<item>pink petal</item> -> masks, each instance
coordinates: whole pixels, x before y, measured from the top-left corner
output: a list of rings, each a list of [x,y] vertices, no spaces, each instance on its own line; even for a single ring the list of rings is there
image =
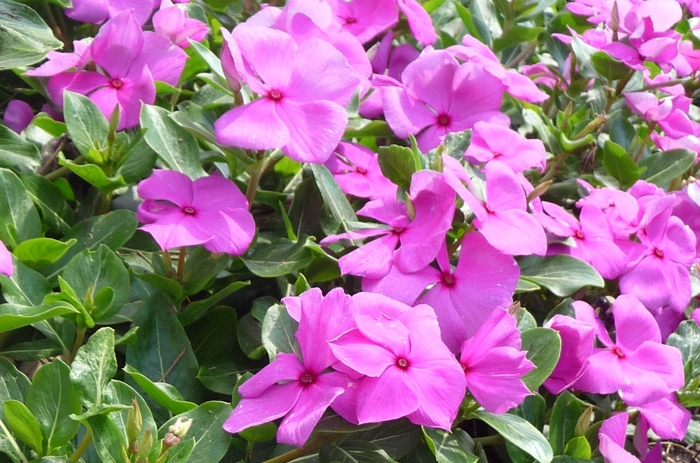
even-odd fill
[[[181,207],[190,206],[193,204],[193,183],[191,179],[184,174],[176,171],[170,170],[158,169],[153,171],[152,175],[147,179],[140,182],[137,189],[137,193],[142,199],[159,200],[166,200]]]
[[[402,74],[402,80],[409,95],[414,98],[425,102],[438,113],[445,113],[449,110],[452,98],[451,90],[453,78],[459,66],[456,60],[447,52],[443,50],[439,51],[425,51],[420,57],[408,65]]]
[[[154,80],[163,81],[173,86],[177,86],[187,58],[187,54],[179,47],[166,38],[154,33],[148,31],[143,33],[144,41],[144,45],[140,53],[136,58],[132,67],[137,68],[141,66],[148,67]]]
[[[143,45],[143,33],[139,24],[136,19],[132,10],[121,13],[104,24],[90,46],[91,54],[94,60],[109,76],[123,78],[127,76],[136,57]]]
[[[206,243],[214,236],[212,234],[200,228],[190,215],[175,210],[173,213],[161,215],[155,222],[144,225],[139,228],[152,235],[161,248],[164,250],[185,246],[189,246]]]
[[[12,256],[2,241],[0,241],[0,274],[10,277],[13,275],[14,271]]]
[[[426,287],[440,280],[440,272],[431,267],[426,267],[418,272],[410,273],[402,273],[396,266],[392,266],[389,272],[381,278],[362,278],[362,290],[382,294],[410,305],[414,304]]]
[[[357,249],[343,256],[339,260],[340,271],[344,275],[349,274],[366,277],[377,278],[384,276],[391,269],[393,252],[398,242],[398,237],[393,234],[389,234],[363,245]]]
[[[363,380],[358,390],[357,411],[359,424],[388,421],[405,416],[417,410],[420,405],[421,395],[417,392],[418,386],[412,378],[399,368],[392,364],[379,378],[368,377]]]
[[[450,430],[466,391],[466,381],[459,365],[453,358],[446,357],[442,363],[433,362],[430,368],[421,368],[415,367],[409,369],[409,374],[419,387],[419,391],[421,396],[419,409],[408,415],[409,420],[416,424]]]
[[[212,252],[223,252],[233,256],[239,256],[245,253],[252,242],[256,228],[254,218],[247,209],[237,208],[239,209],[228,209],[210,213],[201,213],[197,215],[197,221],[202,228],[213,234],[212,239],[203,245]]]
[[[384,111],[387,122],[396,135],[401,138],[408,138],[408,134],[415,134],[424,128],[435,123],[435,115],[426,105],[423,101],[412,98],[408,94],[404,89],[397,87],[389,86],[379,88],[381,94]]]
[[[437,40],[437,36],[434,30],[431,18],[422,6],[415,0],[397,0],[399,8],[405,15],[411,30],[417,41],[424,46],[431,45]]]
[[[290,35],[281,31],[255,26],[247,26],[242,28],[236,28],[233,35],[236,43],[240,49],[241,55],[254,74],[270,88],[280,90],[287,88],[292,77],[292,69],[288,66],[296,61],[295,56],[298,47]],[[260,89],[254,87],[253,90],[260,94]],[[249,79],[245,81],[250,84]]]
[[[366,337],[356,328],[345,333],[334,340],[330,341],[330,346],[333,353],[339,361],[356,371],[369,377],[377,377],[383,374],[388,367],[393,366],[396,360],[396,355],[386,348],[373,342]]]
[[[277,114],[277,104],[267,99],[259,99],[249,104],[231,109],[218,119],[214,124],[217,141],[222,144],[249,149],[274,149],[285,145],[290,140],[290,132],[285,123]]]
[[[299,377],[307,370],[296,354],[284,353],[279,353],[273,361],[245,382],[239,387],[238,392],[245,398],[250,398],[259,396],[280,382],[292,381],[297,385]]]
[[[6,106],[3,118],[3,123],[15,132],[20,133],[30,124],[34,116],[31,106],[22,100],[10,100]]]
[[[615,301],[612,307],[616,330],[616,342],[627,350],[634,350],[646,341],[661,342],[661,337],[659,327],[651,314],[639,301],[636,297],[627,295],[621,295]]]
[[[237,433],[247,428],[269,422],[281,417],[287,414],[297,401],[303,390],[303,389],[297,382],[280,385],[276,385],[265,390],[262,394],[252,398],[243,398],[233,411],[223,426],[224,430],[231,433]]]

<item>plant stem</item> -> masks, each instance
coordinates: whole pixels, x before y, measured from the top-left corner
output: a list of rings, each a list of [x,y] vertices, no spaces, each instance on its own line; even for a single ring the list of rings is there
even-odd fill
[[[657,122],[653,121],[648,126],[649,130],[644,139],[642,140],[639,148],[635,154],[634,158],[635,164],[639,161],[646,147],[646,145],[650,137],[651,133],[653,133],[656,127]]]
[[[265,461],[264,463],[286,463],[291,461],[295,459],[313,452],[320,448],[324,440],[321,436],[316,436],[313,440],[309,442],[301,448],[295,449],[283,454]],[[338,436],[330,439],[325,439],[326,440],[336,440],[340,435],[339,433]]]
[[[56,170],[48,173],[44,176],[47,180],[52,181],[62,176],[71,172],[72,171],[68,168],[64,166]],[[74,160],[74,163],[80,165],[85,163],[85,158],[81,155]]]
[[[66,136],[61,136],[55,148],[50,156],[42,166],[38,172],[39,175],[44,175],[51,165],[56,158],[58,154],[63,148],[66,142]]]
[[[66,363],[70,366],[75,357],[78,349],[82,346],[87,329],[87,327],[83,326],[78,326],[76,332],[76,338],[72,348],[69,354],[69,358],[66,359]]]
[[[186,247],[182,246],[179,251],[177,271],[177,275],[176,278],[178,282],[182,283],[182,279],[183,279],[186,256]]]
[[[85,452],[88,448],[92,440],[92,436],[91,429],[88,427],[86,433],[76,449],[69,459],[68,458],[69,463],[77,463],[81,457]]]

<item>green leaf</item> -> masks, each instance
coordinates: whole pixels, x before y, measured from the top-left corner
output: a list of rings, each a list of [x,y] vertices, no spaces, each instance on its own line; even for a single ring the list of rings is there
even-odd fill
[[[169,112],[162,108],[143,104],[141,111],[141,126],[147,129],[145,139],[152,149],[158,153],[159,157],[166,167],[184,173],[194,179],[206,175],[201,166],[198,144],[194,136],[183,129],[173,120],[169,116]]]
[[[62,276],[75,292],[77,296],[83,303],[95,321],[105,320],[117,313],[126,302],[129,294],[123,290],[131,285],[128,273],[123,263],[114,252],[103,244],[95,251],[87,249],[74,256],[64,269]],[[108,294],[102,298],[98,297],[102,294]]]
[[[56,39],[49,28],[37,13],[29,6],[9,0],[0,0],[0,42],[2,46],[0,50],[0,70],[10,69],[29,65],[39,62],[51,51],[61,47],[62,43]]]
[[[205,314],[207,310],[213,307],[225,298],[239,290],[250,285],[250,281],[235,281],[215,293],[210,297],[189,303],[181,313],[179,319],[184,327],[197,320]]]
[[[276,435],[278,427],[273,421],[259,425],[250,427],[243,430],[238,433],[240,437],[251,443],[259,443],[271,441]]]
[[[536,41],[539,35],[544,31],[544,27],[540,27],[526,26],[517,24],[507,29],[507,34],[495,39],[493,43],[493,51],[497,53],[510,47],[527,42]]]
[[[89,338],[88,342],[78,350],[71,365],[70,378],[83,404],[88,408],[102,404],[104,388],[117,371],[117,361],[114,349],[114,330],[108,327],[100,329]]]
[[[81,413],[82,405],[70,380],[70,368],[60,360],[57,359],[37,370],[27,396],[26,404],[29,410],[36,416],[46,442],[48,455],[69,441],[77,432],[80,424],[70,418],[71,414]]]
[[[23,403],[16,400],[8,400],[3,403],[6,423],[9,429],[14,435],[32,448],[38,455],[43,455],[43,438],[40,425],[37,419],[27,407]]]
[[[85,249],[96,251],[103,244],[113,251],[117,250],[133,236],[138,224],[134,212],[123,209],[117,209],[106,214],[90,218],[77,224],[64,236],[63,240],[67,241],[73,238],[77,239],[78,243],[66,252],[62,259],[50,268],[54,275],[60,272],[72,257]]]
[[[108,177],[102,167],[94,164],[80,164],[66,159],[63,153],[59,153],[58,157],[60,165],[64,166],[87,182],[106,194],[111,192],[119,188],[126,186],[126,181],[120,175]]]
[[[104,415],[100,414],[87,418],[87,422],[92,434],[93,444],[101,463],[125,463],[122,454],[122,447],[125,451],[128,445],[126,437],[111,418]]]
[[[0,333],[8,331],[35,323],[46,319],[78,312],[75,308],[63,303],[45,304],[37,306],[29,306],[8,303],[4,304],[0,304]]]
[[[461,429],[456,429],[452,433],[439,429],[431,428],[423,426],[422,429],[428,446],[434,455],[438,463],[476,463],[480,460],[474,453],[474,443],[469,435]]]
[[[247,268],[256,275],[265,278],[272,278],[286,275],[303,268],[310,264],[313,258],[313,253],[305,244],[301,237],[296,243],[284,238],[279,238],[274,241],[266,245],[260,245],[263,243],[258,242],[250,255],[243,260]]]
[[[129,375],[138,386],[142,388],[144,392],[159,404],[170,411],[176,414],[180,414],[195,408],[198,404],[184,400],[178,391],[172,385],[162,382],[154,382],[142,374],[137,370],[128,364],[124,366],[123,371]]]
[[[111,380],[106,387],[104,391],[104,401],[112,407],[119,405],[126,408],[113,412],[110,416],[125,437],[126,433],[129,411],[132,407],[132,400],[136,399],[138,403],[141,414],[142,426],[141,436],[149,429],[154,436],[157,431],[157,425],[147,404],[143,397],[130,386],[123,382],[116,380]]]
[[[521,278],[548,289],[557,296],[565,297],[586,286],[604,287],[604,281],[595,269],[587,263],[567,255],[558,255],[542,258],[535,256],[528,257],[520,261]]]
[[[189,418],[193,420],[190,428],[182,441],[194,440],[196,444],[188,463],[207,463],[220,461],[227,452],[232,440],[231,435],[223,429],[223,424],[228,418],[232,411],[231,405],[223,402],[211,401],[203,403],[196,408],[172,418],[160,428],[158,434],[160,438],[164,437],[171,425],[181,417]]]
[[[207,48],[203,45],[195,41],[191,40],[189,42],[193,48],[194,51],[206,62],[209,67],[216,75],[222,79],[226,79],[225,78],[222,67],[221,62],[218,57]]]
[[[23,167],[29,169],[34,169],[40,166],[41,160],[39,149],[35,144],[25,139],[8,127],[0,126],[0,167],[7,168],[14,168]]]
[[[0,184],[3,190],[0,196],[0,240],[13,249],[22,241],[41,236],[41,224],[38,213],[33,204],[30,195],[16,174],[9,170],[0,168]]]
[[[350,120],[347,128],[344,133],[344,138],[380,137],[390,137],[394,136],[393,132],[389,126],[385,121],[369,121],[365,119],[358,119],[356,120]]]
[[[236,331],[237,335],[237,340],[241,349],[245,354],[248,357],[253,360],[260,359],[266,352],[262,342],[261,332],[262,328],[262,323],[258,320],[250,313],[249,313],[242,316],[238,322]]]
[[[608,82],[625,78],[632,70],[623,62],[613,58],[608,53],[601,51],[595,51],[590,56],[591,65],[597,74],[608,80]]]
[[[10,278],[0,274],[0,282],[3,298],[10,303],[20,305],[41,305],[44,300],[44,297],[52,292],[51,286],[46,279],[42,275],[26,266],[20,262],[15,262],[15,270],[13,274]]]
[[[384,450],[391,457],[395,459],[400,459],[406,455],[421,442],[423,435],[421,428],[415,425],[406,419],[396,420],[379,424],[365,424],[360,426],[354,425],[355,429],[351,435],[348,431],[348,422],[333,429],[326,420],[326,422],[322,419],[319,423],[319,431],[323,429],[329,432],[334,432],[347,433],[341,440],[359,440],[372,443]]]
[[[357,217],[352,207],[330,172],[323,164],[311,164],[310,166],[325,205],[331,212],[334,218],[340,223],[352,221],[357,221]]]
[[[355,463],[395,463],[395,461],[382,449],[375,444],[368,442],[357,440],[349,440],[339,443],[325,441],[321,446],[319,453],[319,460],[324,462]]]
[[[688,384],[700,375],[700,328],[696,322],[692,320],[686,320],[679,325],[675,332],[668,337],[667,344],[676,347],[681,353],[685,368],[685,374],[686,384]]]
[[[418,170],[415,164],[412,149],[395,145],[378,148],[378,160],[382,173],[393,183],[407,191],[410,187],[411,179],[413,174]]]
[[[581,436],[573,438],[567,442],[565,449],[566,454],[579,459],[586,461],[590,460],[592,452],[590,444],[586,438]]]
[[[53,183],[41,176],[31,173],[20,173],[19,176],[26,189],[30,196],[32,201],[39,210],[44,222],[51,230],[61,234],[67,233],[74,224],[76,220],[74,212],[70,207],[58,188]]]
[[[522,417],[532,424],[535,428],[541,431],[544,429],[545,419],[545,413],[547,410],[547,405],[545,399],[540,395],[535,393],[526,397],[522,403],[508,412],[509,413]],[[527,453],[509,442],[506,442],[507,451],[514,463],[527,462],[531,462],[532,458]]]
[[[15,400],[24,402],[31,384],[28,378],[6,359],[0,357],[0,403],[10,400]],[[4,419],[4,412],[0,408],[0,419]]]
[[[200,368],[197,377],[207,389],[221,394],[228,395],[233,391],[234,387],[241,376],[243,374],[250,370],[250,366],[242,366],[236,362],[228,360],[215,360],[215,361],[203,363]]]
[[[191,455],[194,449],[195,445],[195,439],[191,439],[177,444],[176,446],[169,450],[167,458],[164,463],[184,463],[188,462]]]
[[[647,169],[642,173],[641,178],[653,184],[663,187],[676,177],[687,171],[695,161],[696,153],[685,149],[676,149],[653,154],[643,159],[639,162],[639,167],[644,167]]]
[[[565,449],[568,442],[575,437],[575,430],[577,422],[582,412],[581,401],[568,391],[564,391],[558,396],[551,413],[549,440],[551,444],[553,452],[557,455],[564,454]]]
[[[136,183],[140,180],[145,178],[150,175],[158,157],[157,153],[150,147],[143,136],[139,135],[138,141],[134,142],[126,152],[122,154],[116,174],[122,177],[126,183]]]
[[[454,1],[454,5],[459,16],[470,35],[482,42],[484,41],[473,19],[471,12],[464,6],[458,1]]]
[[[527,350],[527,357],[537,368],[524,375],[522,380],[530,390],[535,391],[549,376],[556,366],[560,356],[561,350],[561,339],[557,331],[547,328],[532,328],[521,333],[522,341],[522,350]]]
[[[608,139],[603,146],[603,165],[608,174],[617,180],[624,189],[635,183],[639,178],[642,172],[631,156],[627,152],[624,148]]]
[[[199,367],[190,342],[180,324],[169,300],[159,292],[155,292],[144,300],[134,320],[134,325],[140,327],[136,342],[127,346],[126,353],[126,362],[147,378],[154,382],[167,382],[183,395],[185,400],[196,402],[199,398],[203,388],[197,382],[192,380],[198,373]]]
[[[220,306],[211,310],[195,322],[185,327],[187,336],[191,343],[195,355],[200,363],[208,362],[216,360],[232,360],[243,359],[243,354],[234,335],[238,322],[235,308],[224,306]]]
[[[104,164],[107,146],[108,122],[100,109],[88,98],[82,95],[68,91],[65,91],[63,98],[65,119],[68,132],[73,142],[80,153],[91,162],[98,164]]]
[[[28,266],[33,267],[42,267],[54,263],[64,255],[70,247],[76,243],[76,239],[72,239],[67,242],[63,242],[50,238],[35,238],[24,241],[17,246],[13,252],[14,256]]]
[[[523,450],[541,463],[547,463],[551,462],[553,455],[551,447],[543,435],[531,424],[526,420],[518,416],[509,414],[495,414],[482,410],[478,410],[476,414],[478,418],[486,423],[493,428],[509,442]]]
[[[298,322],[291,318],[285,307],[280,304],[275,304],[267,310],[263,323],[261,334],[263,344],[268,354],[270,360],[274,360],[278,353],[283,352],[290,353],[297,352],[297,344],[295,336],[298,326]]]
[[[50,339],[40,339],[35,341],[22,342],[3,348],[0,352],[3,356],[22,361],[32,361],[43,360],[64,353],[63,349]]]

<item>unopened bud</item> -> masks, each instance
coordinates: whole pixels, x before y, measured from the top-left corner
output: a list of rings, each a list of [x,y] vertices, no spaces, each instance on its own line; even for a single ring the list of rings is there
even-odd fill
[[[130,443],[136,441],[141,432],[142,426],[142,416],[138,402],[135,398],[134,400],[133,398],[131,406],[132,408],[128,411],[126,427],[127,436]]]
[[[138,444],[138,456],[139,460],[142,459],[147,459],[154,441],[152,433],[150,428],[146,429]]]
[[[189,418],[185,417],[180,417],[176,422],[169,427],[168,431],[177,437],[181,439],[186,435],[192,424],[193,420]]]
[[[163,445],[163,448],[166,449],[174,446],[180,443],[181,439],[175,435],[171,432],[168,432],[165,436],[162,441]]]

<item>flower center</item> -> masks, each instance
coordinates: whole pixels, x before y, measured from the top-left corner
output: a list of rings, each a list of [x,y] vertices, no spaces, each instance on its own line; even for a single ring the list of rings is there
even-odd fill
[[[664,256],[664,254],[663,250],[656,248],[654,248],[653,253],[656,257],[661,258],[665,257]]]
[[[193,207],[187,206],[181,209],[184,214],[190,215],[194,215],[196,214],[196,210]]]
[[[400,235],[402,232],[403,234],[404,228],[402,227],[396,227],[393,229],[393,233],[397,235]]]
[[[300,383],[302,383],[303,386],[307,386],[312,384],[314,380],[314,376],[309,373],[305,373],[301,375],[299,379]]]
[[[448,287],[453,287],[455,284],[455,280],[454,276],[450,273],[442,273],[441,280],[442,284]]]
[[[437,125],[441,127],[446,127],[450,125],[451,121],[451,119],[449,115],[445,114],[439,114],[437,118]]]
[[[469,372],[469,366],[465,364],[460,362],[460,365],[462,369],[465,374]]]
[[[268,98],[274,101],[278,101],[282,99],[283,96],[281,92],[277,90],[273,89],[268,93]]]
[[[359,167],[355,167],[357,168],[355,169],[357,173],[364,175],[367,173],[367,170],[363,168]]]
[[[403,370],[407,370],[410,365],[408,360],[402,357],[398,357],[400,358],[397,358],[396,363],[395,363],[397,367]]]
[[[625,354],[624,353],[620,348],[616,346],[611,349],[614,354],[619,358],[621,359],[625,358]]]
[[[123,81],[119,78],[113,78],[109,83],[110,86],[115,89],[119,89],[124,85]]]
[[[349,17],[345,19],[345,24],[353,24],[357,22],[357,19],[353,17]]]
[[[582,231],[578,230],[574,233],[574,237],[579,240],[583,240],[585,237],[584,233]]]

